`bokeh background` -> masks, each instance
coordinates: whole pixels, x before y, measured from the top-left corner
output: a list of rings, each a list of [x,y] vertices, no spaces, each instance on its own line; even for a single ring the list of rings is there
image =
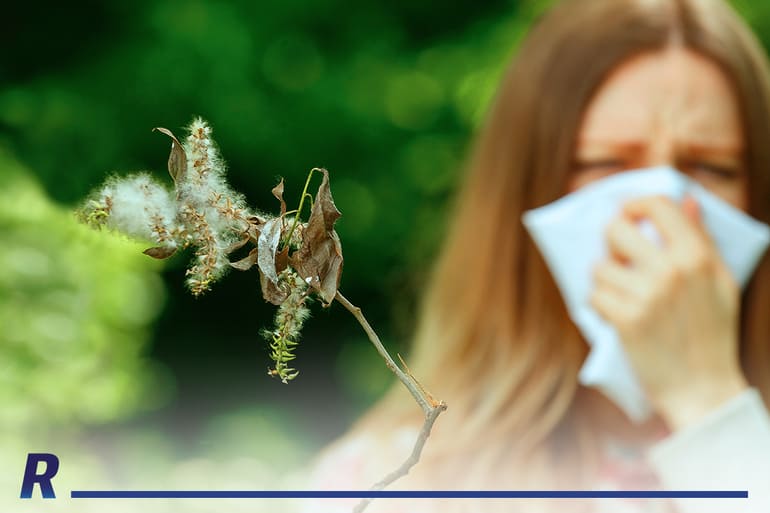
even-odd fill
[[[298,351],[299,378],[287,386],[267,376],[268,350],[258,331],[269,324],[275,309],[260,298],[257,273],[231,273],[202,298],[192,298],[183,285],[188,253],[160,263],[140,254],[147,245],[78,225],[73,208],[109,175],[146,170],[167,181],[168,139],[149,130],[160,125],[179,132],[197,114],[211,122],[234,187],[263,212],[278,209],[270,189],[284,176],[289,204],[296,203],[309,168],[322,165],[331,171],[333,197],[343,214],[338,226],[346,260],[340,289],[363,310],[391,351],[407,352],[417,299],[436,254],[465,156],[504,66],[522,36],[549,0],[446,0],[442,2],[396,1],[286,0],[280,3],[223,0],[87,2],[16,2],[0,16],[0,448],[2,499],[19,508],[18,492],[27,451],[55,452],[63,459],[57,492],[63,496],[72,488],[277,488],[297,485],[302,468],[319,448],[344,432],[351,422],[386,389],[392,378],[352,317],[337,304],[325,311],[315,306]],[[770,3],[738,0],[731,3],[746,17],[767,46],[770,42]],[[189,511],[214,507],[188,504]]]

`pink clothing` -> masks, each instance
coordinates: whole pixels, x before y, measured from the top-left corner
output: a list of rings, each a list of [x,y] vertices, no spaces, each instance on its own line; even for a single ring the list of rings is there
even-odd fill
[[[748,490],[750,499],[677,499],[673,500],[629,499],[601,499],[594,502],[591,513],[770,513],[770,417],[757,391],[751,389],[734,398],[695,425],[667,437],[651,447],[633,447],[609,441],[604,448],[604,456],[594,490]],[[382,467],[364,459],[372,442],[363,436],[344,443],[322,457],[314,471],[308,489],[335,490],[365,489],[381,478]],[[421,500],[390,499],[374,501],[366,511],[372,513],[382,510],[391,513],[434,513],[428,503]],[[305,503],[304,513],[349,513],[359,500],[355,499],[329,499]],[[415,432],[406,429],[394,435],[392,448],[394,452],[407,453],[414,440]],[[399,489],[397,481],[390,489]]]

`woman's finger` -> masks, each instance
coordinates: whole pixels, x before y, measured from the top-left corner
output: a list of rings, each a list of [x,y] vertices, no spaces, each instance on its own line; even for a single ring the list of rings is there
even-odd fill
[[[644,198],[630,202],[624,207],[624,212],[633,217],[640,216],[650,219],[663,236],[666,247],[678,267],[685,269],[702,269],[713,268],[718,270],[720,274],[729,273],[714,242],[704,225],[700,208],[695,198],[689,195],[684,198],[680,208],[667,198],[657,197]]]
[[[646,289],[647,278],[636,270],[623,265],[613,260],[607,260],[601,262],[594,267],[593,274],[594,280],[597,286],[612,289],[625,298],[637,299],[643,297]]]
[[[700,207],[697,201],[692,195],[686,195],[683,200],[681,207],[683,212],[688,220],[696,227],[703,228]]]
[[[624,205],[622,212],[633,220],[649,219],[664,239],[666,246],[675,251],[680,247],[691,248],[700,243],[702,238],[696,227],[687,217],[680,207],[669,198],[661,196],[649,196],[631,200]],[[688,210],[693,211],[692,205]]]
[[[696,230],[700,237],[700,241],[711,249],[716,252],[716,248],[712,238],[709,233],[704,223],[701,208],[696,198],[689,194],[682,199],[681,209],[685,217]]]
[[[696,199],[692,195],[687,195],[682,202],[682,210],[687,218],[693,223],[701,234],[703,242],[709,250],[711,265],[715,272],[722,288],[728,294],[734,294],[739,287],[732,273],[722,258],[718,248],[708,231],[703,221],[702,211]]]
[[[609,287],[598,286],[594,288],[589,299],[591,306],[608,322],[616,326],[625,324],[632,316],[631,302]]]
[[[620,216],[611,221],[606,230],[606,238],[609,249],[613,256],[622,262],[629,262],[636,267],[645,268],[659,268],[662,256],[660,248],[643,234],[635,224],[626,217]]]

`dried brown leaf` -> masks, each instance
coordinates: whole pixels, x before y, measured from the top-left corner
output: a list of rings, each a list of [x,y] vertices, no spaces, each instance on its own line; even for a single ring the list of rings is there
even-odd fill
[[[229,262],[230,266],[236,269],[244,271],[248,270],[256,264],[258,256],[258,250],[253,248],[248,255],[242,259],[235,262]]]
[[[275,262],[276,272],[279,274],[288,267],[289,261],[289,257],[288,255],[289,251],[289,247],[285,246],[281,251],[276,254]]]
[[[246,236],[227,247],[224,251],[225,254],[229,254],[241,248],[247,244],[251,237],[247,234]]]
[[[260,233],[266,222],[263,218],[256,216],[250,216],[247,218],[248,226],[246,232],[249,238],[252,243],[257,244]]]
[[[285,215],[287,210],[286,204],[283,198],[284,188],[284,182],[283,177],[281,180],[271,191],[274,197],[276,197],[280,202],[280,214],[282,218]]]
[[[173,247],[163,246],[156,247],[152,247],[144,250],[143,253],[151,257],[158,259],[165,259],[171,256],[177,252],[177,248]]]
[[[260,273],[260,282],[262,290],[263,298],[267,301],[275,305],[280,305],[285,301],[289,294],[287,287],[280,287],[275,283],[265,277],[264,274]]]
[[[274,282],[266,277],[264,273],[260,272],[260,282],[264,299],[272,304],[279,305],[285,301],[289,294],[288,288],[279,286],[278,282]],[[286,247],[275,255],[275,270],[278,275],[288,266],[288,247]]]
[[[290,260],[291,265],[308,284],[315,289],[323,301],[328,305],[334,298],[338,288],[342,270],[343,260],[340,240],[334,228],[335,221],[341,216],[334,203],[331,195],[327,170],[321,169],[323,177],[314,201],[312,210],[303,234],[301,247],[291,255]]]
[[[168,136],[172,139],[172,146],[168,161],[168,170],[173,180],[177,182],[183,179],[186,172],[187,164],[187,160],[185,152],[180,142],[170,130],[161,127],[157,127],[152,130],[156,130]]]
[[[289,292],[288,288],[279,286],[278,283],[273,281],[266,277],[264,273],[260,272],[260,281],[262,289],[263,297],[266,301],[276,305],[282,304],[288,296]],[[279,274],[288,267],[289,259],[288,253],[290,249],[286,245],[280,252],[276,253],[274,262],[276,274]]]

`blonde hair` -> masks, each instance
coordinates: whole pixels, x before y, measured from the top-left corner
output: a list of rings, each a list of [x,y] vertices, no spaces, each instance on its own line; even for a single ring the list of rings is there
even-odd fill
[[[427,387],[450,405],[448,412],[439,419],[416,471],[440,486],[538,486],[588,486],[597,453],[596,417],[605,403],[595,401],[593,394],[578,385],[577,373],[587,353],[586,344],[570,321],[552,278],[520,222],[523,211],[551,202],[564,194],[572,162],[574,143],[584,109],[609,72],[630,55],[661,50],[673,41],[712,59],[731,81],[742,110],[746,143],[746,165],[750,186],[748,209],[752,216],[770,224],[770,82],[765,53],[748,27],[730,7],[720,0],[563,0],[535,23],[508,69],[476,145],[439,260],[422,303],[410,366]],[[745,374],[768,402],[770,394],[770,264],[765,257],[743,296],[740,349]],[[358,423],[354,431],[386,431],[398,425],[420,423],[419,411],[398,383],[389,394]]]

